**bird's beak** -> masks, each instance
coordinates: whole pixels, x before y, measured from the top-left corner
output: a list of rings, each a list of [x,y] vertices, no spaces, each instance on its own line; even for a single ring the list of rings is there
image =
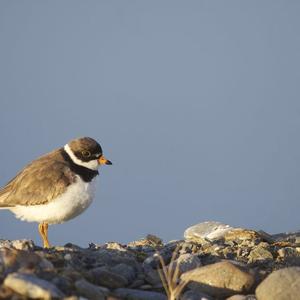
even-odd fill
[[[104,164],[108,165],[112,165],[112,162],[104,157],[102,154],[98,160],[99,165],[104,165]]]

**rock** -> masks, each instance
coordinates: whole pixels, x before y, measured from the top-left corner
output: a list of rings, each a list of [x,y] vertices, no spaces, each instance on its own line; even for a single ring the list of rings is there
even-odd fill
[[[103,248],[104,249],[112,250],[116,250],[121,252],[125,252],[127,251],[125,247],[122,244],[114,242],[109,242],[105,244]]]
[[[111,266],[111,271],[122,276],[127,279],[129,285],[130,284],[134,281],[135,277],[136,279],[136,274],[135,270],[132,266],[122,263],[112,267]]]
[[[136,259],[135,255],[124,248],[122,251],[109,249],[103,249],[105,248],[101,249],[97,249],[96,251],[88,251],[89,260],[90,259],[94,259],[95,263],[101,265],[114,266],[121,263],[132,266],[136,269],[140,268],[140,266]]]
[[[148,291],[144,291],[132,289],[122,288],[118,288],[120,289],[116,289],[114,292],[115,295],[122,298],[122,299],[135,300],[167,300],[167,298],[164,294],[156,292]]]
[[[133,289],[134,288],[140,288],[143,284],[144,286],[144,280],[142,279],[137,279],[131,283],[129,287],[129,288]]]
[[[69,279],[69,278],[62,276],[56,274],[56,275],[51,281],[59,290],[66,294],[68,294],[70,290],[72,290],[74,285],[74,281]]]
[[[27,271],[34,270],[38,271],[43,270],[52,270],[54,269],[53,265],[48,259],[42,258],[34,252],[22,250],[17,250],[13,248],[0,248],[0,271],[8,273],[14,272],[18,270]]]
[[[246,300],[246,296],[244,295],[234,295],[228,298],[225,299],[227,300]]]
[[[300,267],[289,267],[291,268],[286,268],[278,270],[273,272],[264,280],[260,283],[256,289],[256,296],[258,300],[299,300],[300,282]]]
[[[146,237],[139,240],[128,243],[128,245],[127,246],[133,249],[141,249],[146,250],[146,251],[151,249],[155,251],[155,249],[160,247],[164,245],[163,244],[162,239],[154,235],[150,234],[149,233]]]
[[[268,261],[273,260],[273,256],[271,252],[264,247],[262,246],[257,246],[250,252],[248,257],[249,261],[249,263],[257,262],[257,261],[261,262],[265,262]]]
[[[85,297],[90,300],[104,300],[108,293],[108,289],[106,292],[100,287],[90,283],[87,281],[83,279],[76,281],[75,284],[76,289],[81,296]]]
[[[30,297],[17,294],[17,290],[11,289],[4,284],[5,280],[9,280],[10,273],[15,273],[42,281],[47,284],[51,284],[60,292],[69,296],[63,300],[81,300],[93,298],[130,299],[134,297],[156,299],[157,294],[150,294],[164,291],[158,272],[160,264],[158,252],[168,268],[179,265],[179,273],[177,277],[184,278],[191,272],[196,272],[196,279],[185,288],[180,299],[188,300],[201,299],[224,299],[231,296],[231,300],[237,299],[250,300],[256,299],[254,295],[247,295],[271,273],[276,270],[288,267],[300,266],[300,234],[287,235],[279,240],[263,232],[231,227],[227,225],[215,222],[206,222],[203,226],[198,239],[182,240],[171,241],[165,244],[158,238],[150,235],[146,238],[127,245],[113,242],[100,245],[92,244],[87,249],[72,244],[48,249],[37,247],[30,241],[12,241],[0,240],[0,299],[24,300]],[[128,296],[114,295],[114,289],[120,289]],[[248,272],[245,266],[252,267]],[[173,256],[173,265],[169,265]],[[165,295],[158,293],[159,296]]]
[[[286,247],[279,249],[277,253],[278,253],[278,256],[283,258],[288,257],[292,257],[297,256],[299,255],[297,249],[290,247]]]
[[[10,241],[12,240],[6,240],[0,239],[0,248],[13,248],[19,250],[32,250],[36,247],[35,246],[32,240],[26,240],[24,239],[20,240],[16,240]]]
[[[152,234],[149,234],[146,236],[146,240],[151,243],[155,246],[163,246],[163,242],[162,239],[157,236]]]
[[[231,263],[226,261],[216,263],[198,268],[187,272],[181,275],[181,280],[192,282],[188,284],[189,288],[197,290],[215,297],[227,297],[237,293],[242,293],[246,292],[250,290],[254,282],[254,276],[247,272],[242,270],[241,268]]]
[[[233,230],[226,232],[224,236],[224,240],[227,242],[229,241],[233,241],[237,243],[241,243],[241,242],[249,240],[253,242],[253,244],[255,244],[263,240],[263,238],[258,232],[251,230],[239,228],[234,228]]]
[[[128,281],[125,277],[120,274],[114,272],[108,267],[104,266],[104,267],[95,268],[90,271],[90,274],[93,279],[93,280],[96,284],[104,286],[112,289],[124,287],[128,285]]]
[[[212,300],[214,299],[210,296],[201,292],[194,290],[188,290],[181,296],[180,300]]]
[[[181,275],[181,274],[201,266],[201,262],[197,255],[187,253],[179,256],[177,260],[175,261],[174,265],[178,265],[179,271],[179,275]]]
[[[153,286],[160,284],[161,284],[161,280],[159,274],[157,270],[152,268],[148,265],[144,265],[144,270],[145,278],[146,282],[150,283]]]
[[[12,273],[7,276],[4,281],[4,285],[9,288],[21,295],[34,299],[44,299],[61,298],[65,295],[54,285],[46,280],[40,279],[33,275],[28,274],[16,273]]]
[[[186,229],[184,233],[184,237],[186,240],[205,241],[205,240],[212,241],[222,239],[226,233],[234,229],[234,228],[226,224],[220,223],[221,222],[210,221],[206,221],[208,222],[203,222],[190,227]]]
[[[0,299],[2,300],[6,300],[15,299],[15,296],[14,291],[9,288],[4,286],[5,285],[0,285]]]
[[[232,296],[226,299],[227,300],[256,300],[256,299],[255,295],[235,295],[233,296]]]
[[[300,233],[299,231],[297,232],[293,232],[281,233],[272,235],[273,239],[274,239],[278,242],[284,242],[295,243],[299,243],[300,241]]]

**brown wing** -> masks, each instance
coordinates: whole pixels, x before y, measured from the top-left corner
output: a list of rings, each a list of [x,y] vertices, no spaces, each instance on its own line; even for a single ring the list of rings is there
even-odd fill
[[[0,207],[11,207],[17,205],[37,205],[49,202],[64,192],[69,185],[77,179],[70,169],[68,163],[63,158],[59,149],[39,158],[28,165],[14,178],[4,187],[0,191]]]

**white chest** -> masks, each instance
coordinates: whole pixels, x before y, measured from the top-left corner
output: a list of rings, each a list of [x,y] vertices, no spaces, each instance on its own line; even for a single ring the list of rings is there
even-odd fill
[[[77,181],[73,184],[68,187],[65,193],[59,196],[59,197],[47,204],[30,206],[17,206],[11,209],[12,212],[16,214],[16,217],[26,221],[33,222],[46,222],[52,224],[62,223],[73,218],[77,216],[87,209],[93,200],[95,188],[95,178],[89,183],[84,182],[78,175],[77,177]]]

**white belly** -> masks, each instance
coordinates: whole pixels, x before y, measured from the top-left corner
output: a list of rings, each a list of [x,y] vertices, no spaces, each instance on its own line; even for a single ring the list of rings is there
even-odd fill
[[[94,184],[96,179],[94,179],[89,183],[84,182],[78,175],[77,178],[77,182],[73,184],[67,188],[66,192],[58,197],[54,200],[47,204],[39,205],[27,206],[23,206],[19,205],[10,209],[16,216],[16,217],[29,222],[44,222],[52,224],[62,223],[73,218],[77,216],[87,209],[93,200],[95,187]]]

